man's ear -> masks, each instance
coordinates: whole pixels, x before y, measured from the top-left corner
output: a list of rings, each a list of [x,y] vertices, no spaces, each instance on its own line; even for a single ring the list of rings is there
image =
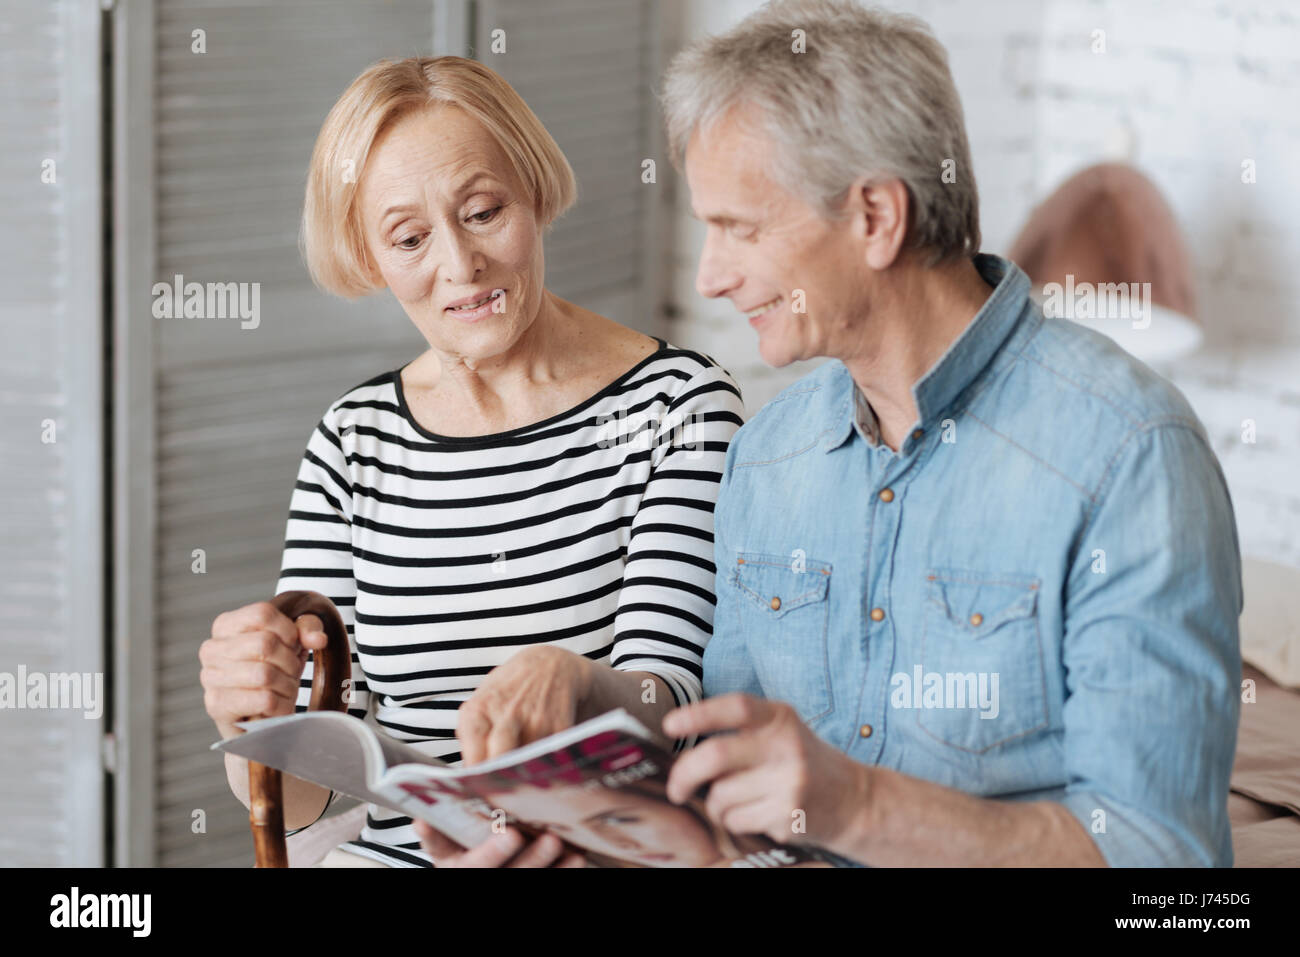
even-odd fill
[[[906,237],[911,204],[911,198],[906,186],[900,178],[883,179],[870,176],[860,176],[850,187],[845,209],[852,219],[854,235],[863,243],[865,263],[872,269],[883,270],[894,264],[898,258]]]

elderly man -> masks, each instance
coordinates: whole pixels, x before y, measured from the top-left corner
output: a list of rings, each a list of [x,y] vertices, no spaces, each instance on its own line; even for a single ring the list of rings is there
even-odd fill
[[[1239,714],[1240,561],[1231,498],[1202,426],[1179,391],[1103,337],[1065,320],[1046,320],[1015,263],[979,252],[978,203],[961,110],[943,50],[919,21],[824,0],[769,5],[729,32],[683,52],[671,66],[664,97],[671,145],[707,234],[696,285],[747,313],[767,364],[830,357],[748,420],[728,448],[715,522],[717,612],[704,659],[706,701],[670,712],[663,725],[670,735],[713,734],[674,766],[669,791],[675,801],[707,785],[709,814],[728,829],[820,845],[850,861],[873,865],[1231,865],[1226,800]]]

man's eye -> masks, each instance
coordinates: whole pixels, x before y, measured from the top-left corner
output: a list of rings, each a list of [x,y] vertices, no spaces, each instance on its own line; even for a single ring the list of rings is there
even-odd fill
[[[499,206],[472,215],[468,218],[472,221],[481,224],[490,221],[501,208]]]

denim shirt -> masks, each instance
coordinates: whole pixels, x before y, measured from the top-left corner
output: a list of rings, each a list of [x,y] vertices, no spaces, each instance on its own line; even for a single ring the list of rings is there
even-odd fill
[[[1045,319],[1020,268],[1005,259],[981,254],[974,259],[992,294],[962,334],[912,389],[920,417],[897,453],[879,440],[874,418],[842,361],[832,359],[783,391],[740,429],[729,447],[715,518],[716,612],[703,663],[706,695],[740,691],[788,702],[816,734],[852,758],[990,799],[1059,801],[1080,821],[1110,865],[1231,865],[1233,858],[1226,804],[1239,718],[1241,669],[1237,622],[1243,604],[1238,540],[1230,496],[1203,427],[1179,390],[1101,335],[1064,319]]]

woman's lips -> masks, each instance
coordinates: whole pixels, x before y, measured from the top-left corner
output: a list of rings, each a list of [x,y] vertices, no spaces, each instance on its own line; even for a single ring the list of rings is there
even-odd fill
[[[505,289],[494,290],[494,295],[489,298],[481,305],[473,309],[456,309],[449,307],[444,310],[449,316],[464,322],[475,322],[491,314],[498,299],[505,295]]]

